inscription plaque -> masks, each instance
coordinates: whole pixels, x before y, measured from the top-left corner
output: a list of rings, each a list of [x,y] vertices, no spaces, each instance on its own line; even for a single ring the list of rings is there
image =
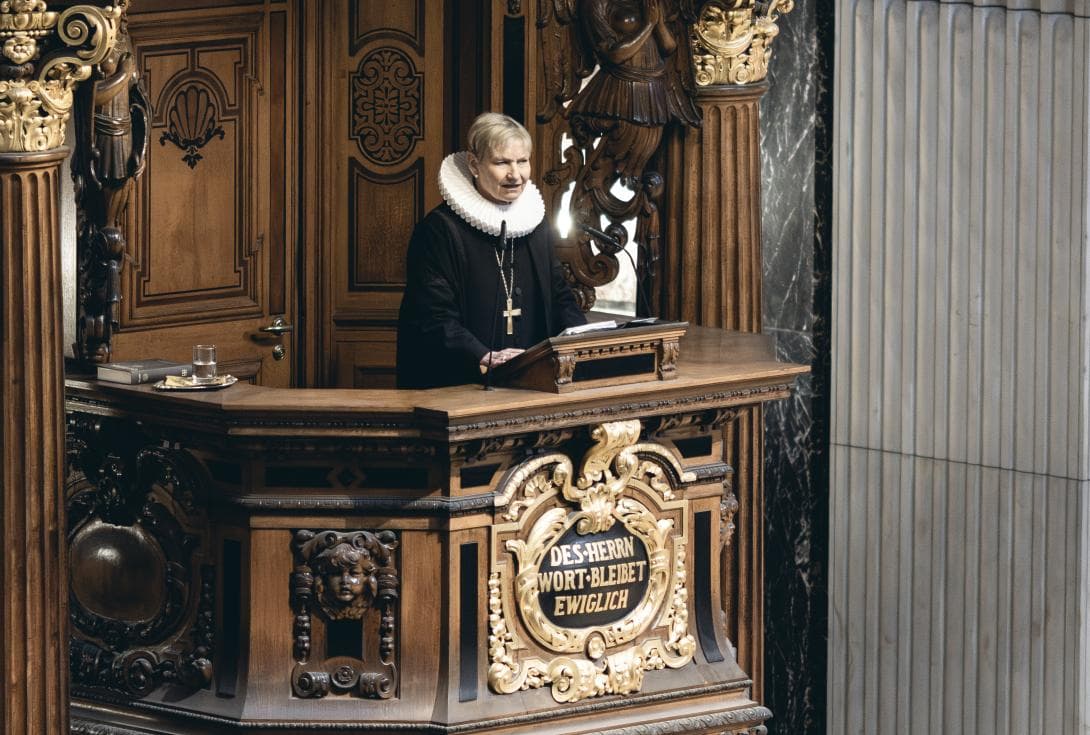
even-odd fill
[[[600,424],[591,429],[592,445],[577,468],[570,457],[560,452],[528,458],[506,475],[497,492],[492,569],[489,578],[489,687],[499,694],[547,686],[557,702],[574,702],[591,697],[640,692],[646,672],[684,667],[690,664],[697,644],[689,629],[689,597],[686,561],[688,502],[684,488],[698,480],[661,444],[639,441],[641,430],[638,420]]]
[[[649,585],[648,552],[645,544],[623,526],[617,524],[606,532],[580,535],[576,527],[571,527],[547,550],[538,573],[539,600],[541,609],[547,618],[560,627],[578,628],[605,625],[622,619],[635,609],[647,593]]]

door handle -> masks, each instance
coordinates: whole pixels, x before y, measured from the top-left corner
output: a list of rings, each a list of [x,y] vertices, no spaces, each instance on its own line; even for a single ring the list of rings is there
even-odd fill
[[[275,317],[270,325],[259,328],[258,331],[279,336],[293,331],[293,325],[286,323],[282,317]]]

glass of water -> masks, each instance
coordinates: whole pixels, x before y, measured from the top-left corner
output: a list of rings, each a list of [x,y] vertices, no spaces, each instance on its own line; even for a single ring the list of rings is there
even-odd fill
[[[216,345],[194,345],[192,351],[192,374],[194,382],[201,383],[206,383],[214,381],[217,375]]]

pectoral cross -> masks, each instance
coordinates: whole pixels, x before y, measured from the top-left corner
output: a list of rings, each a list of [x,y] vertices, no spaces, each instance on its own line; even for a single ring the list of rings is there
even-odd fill
[[[507,319],[506,328],[506,335],[513,335],[513,321],[514,317],[521,316],[522,314],[521,308],[513,308],[513,300],[509,295],[506,299],[506,310],[502,312],[502,316]]]

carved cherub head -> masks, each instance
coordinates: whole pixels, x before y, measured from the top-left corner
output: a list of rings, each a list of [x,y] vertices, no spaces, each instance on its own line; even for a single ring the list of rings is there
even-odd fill
[[[317,597],[323,609],[331,619],[358,619],[369,609],[377,594],[378,588],[376,573],[379,567],[368,550],[348,543],[340,543],[320,553],[315,561],[318,574],[315,584]]]

